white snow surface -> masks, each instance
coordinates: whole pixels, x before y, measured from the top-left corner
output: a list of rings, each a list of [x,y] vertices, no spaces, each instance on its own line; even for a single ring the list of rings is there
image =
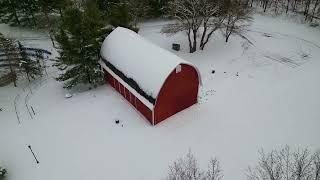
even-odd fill
[[[320,148],[320,93],[320,30],[298,23],[286,17],[272,17],[256,15],[247,35],[254,45],[247,44],[243,39],[231,36],[229,43],[225,43],[220,33],[216,34],[205,49],[192,54],[188,53],[187,40],[184,33],[168,37],[160,33],[161,26],[168,22],[160,21],[152,21],[141,24],[140,35],[146,39],[194,64],[201,72],[203,84],[199,96],[199,103],[154,126],[150,125],[131,105],[108,84],[92,90],[68,92],[60,82],[55,81],[58,71],[53,67],[48,70],[48,75],[28,86],[25,80],[20,80],[16,89],[12,85],[0,88],[0,121],[0,164],[8,170],[7,180],[100,180],[104,179],[125,180],[150,180],[165,179],[169,164],[187,153],[189,149],[193,152],[201,168],[206,169],[210,157],[216,157],[220,160],[224,175],[223,180],[246,180],[245,169],[258,161],[258,149],[263,148],[267,151],[287,145],[294,147],[308,147],[313,150]],[[23,41],[33,47],[41,47],[55,52],[48,37],[42,33],[0,25],[0,31],[10,32],[11,36],[18,34],[19,38],[27,38],[33,41]],[[183,47],[179,53],[170,50],[172,42],[180,43]],[[31,146],[40,163],[37,165],[27,145]],[[67,92],[74,96],[68,99],[64,97]],[[18,124],[14,102],[20,119]],[[35,115],[29,110],[34,109]],[[119,120],[119,124],[114,123]]]
[[[101,50],[101,56],[108,61],[129,78],[131,78],[137,82],[140,87],[149,95],[155,98],[157,98],[159,92],[162,86],[169,75],[179,64],[186,64],[190,65],[194,67],[192,64],[184,60],[172,53],[155,45],[142,37],[133,31],[122,27],[117,27],[107,36],[102,45]]]

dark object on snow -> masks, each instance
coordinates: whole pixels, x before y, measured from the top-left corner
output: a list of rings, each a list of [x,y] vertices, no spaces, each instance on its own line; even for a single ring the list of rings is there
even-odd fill
[[[115,123],[118,124],[119,124],[120,121],[119,120],[115,120]]]
[[[314,22],[315,23],[311,23],[310,26],[311,27],[315,27],[319,26],[319,24]]]
[[[32,111],[34,115],[36,115],[34,110],[32,106],[31,107]]]
[[[180,51],[180,44],[173,43],[172,45],[172,49],[176,51]]]
[[[215,73],[215,69],[214,71],[213,69],[211,73],[214,74]]]
[[[272,37],[272,35],[267,33],[263,33],[263,36],[268,37]]]
[[[4,176],[5,178],[6,173],[7,175],[7,170],[4,168],[0,167],[0,178],[1,180]]]
[[[68,93],[65,95],[65,98],[71,98],[72,96],[72,94]]]
[[[236,76],[239,76],[239,73],[237,71]]]
[[[3,111],[2,107],[1,109],[0,107],[0,112]]]
[[[31,147],[31,145],[28,145],[28,147],[33,155],[34,159],[35,159],[37,164],[39,164],[40,163],[34,153]]]
[[[224,73],[226,73],[225,71]]]

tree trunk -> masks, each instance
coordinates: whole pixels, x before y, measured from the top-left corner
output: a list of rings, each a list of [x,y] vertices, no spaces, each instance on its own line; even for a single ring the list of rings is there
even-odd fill
[[[229,16],[228,21],[228,25],[226,29],[226,41],[225,42],[227,43],[229,39],[229,38],[232,33],[234,27],[234,23],[233,25],[232,22]]]
[[[14,15],[15,19],[18,24],[19,26],[20,24],[20,23],[17,13],[15,6],[13,5],[12,4],[11,0],[9,1],[12,12]]]
[[[29,75],[29,73],[26,73],[28,81],[29,81],[30,84],[31,81]]]
[[[288,12],[289,8],[289,4],[290,0],[287,0],[286,15]]]
[[[47,20],[47,21],[49,24],[49,37],[51,41],[54,48],[56,48],[53,36],[52,35],[52,30],[53,32],[52,28],[48,14],[48,13],[45,9],[45,16]]]
[[[203,50],[204,43],[204,39],[206,35],[207,31],[207,22],[204,22],[204,26],[203,24],[204,28],[204,31],[203,31],[200,43],[200,49]]]
[[[192,53],[192,49],[191,36],[191,30],[189,29],[187,33],[189,45],[189,52]]]
[[[36,18],[34,16],[33,12],[31,12],[32,20],[35,27],[37,26]]]
[[[215,28],[211,30],[211,32],[207,35],[206,40],[205,40],[200,48],[202,49],[200,50],[204,50],[205,45],[209,42],[209,40],[213,34],[218,28],[219,27],[215,27]]]
[[[59,8],[60,17],[63,18],[63,13],[61,8]]]
[[[228,34],[228,26],[227,26],[225,34],[226,38],[225,37],[225,42],[228,42],[229,35]]]
[[[11,60],[9,61],[10,67],[10,72],[12,75],[14,74],[17,75],[16,74],[13,69]],[[16,78],[16,75],[15,77],[13,81],[14,83],[14,87],[17,87]]]
[[[297,0],[294,0],[293,10],[291,11],[295,12],[296,8]]]
[[[89,72],[87,70],[87,76],[89,84],[93,85],[92,84],[92,82],[91,77]]]
[[[315,15],[315,12],[317,7],[319,3],[319,0],[316,0],[312,13],[311,20],[310,21],[312,22]]]
[[[268,2],[268,0],[264,0],[264,11],[265,13],[267,8]]]
[[[308,18],[309,13],[308,15],[309,11],[311,0],[307,0],[305,6],[304,14],[305,16],[305,20],[307,20]]]
[[[226,35],[225,43],[226,42],[227,43],[229,39],[230,35],[229,33],[228,35]]]
[[[197,49],[197,30],[193,30],[193,43],[192,52],[191,53],[195,52]]]

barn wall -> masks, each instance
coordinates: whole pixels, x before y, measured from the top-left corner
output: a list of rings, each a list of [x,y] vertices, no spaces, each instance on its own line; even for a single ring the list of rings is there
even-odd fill
[[[198,91],[199,85],[199,79],[198,74],[195,68],[189,65],[183,64],[181,66],[181,70],[178,74],[174,69],[170,74],[166,80],[160,91],[155,104],[154,112],[155,124],[156,124],[177,113],[178,112],[183,110],[191,106],[197,102]]]
[[[137,110],[152,124],[152,111],[137,98],[136,98],[134,94],[131,93],[128,89],[115,79],[112,75],[105,71],[104,70],[105,76],[105,78],[108,84],[109,84],[117,91]]]

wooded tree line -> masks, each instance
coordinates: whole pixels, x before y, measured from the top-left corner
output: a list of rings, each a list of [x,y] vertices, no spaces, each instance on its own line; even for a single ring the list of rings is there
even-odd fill
[[[245,172],[248,180],[320,180],[320,150],[312,152],[309,148],[291,148],[287,145],[281,149],[277,149],[266,153],[263,149],[259,151],[259,158],[256,164],[257,165],[249,166]],[[207,170],[203,171],[199,166],[197,160],[193,154],[189,151],[187,155],[173,162],[169,167],[167,178],[167,180],[223,180],[223,169],[220,165],[220,161],[216,158],[212,158],[209,162]]]
[[[88,83],[94,86],[103,83],[103,76],[100,67],[98,63],[100,47],[105,37],[111,32],[114,27],[121,26],[137,31],[138,29],[137,25],[140,20],[144,18],[151,18],[163,16],[164,11],[164,7],[167,0],[151,0],[147,1],[143,0],[0,0],[0,23],[6,23],[15,26],[25,26],[39,29],[43,28],[47,29],[50,38],[54,47],[58,49],[60,55],[55,61],[54,65],[60,69],[61,73],[56,80],[65,81],[65,88],[71,88],[81,83],[87,84]]]
[[[246,3],[252,7],[261,7],[263,10],[263,12],[270,12],[276,15],[282,14],[284,13],[286,14],[291,13],[303,15],[305,17],[305,21],[309,22],[313,22],[316,19],[320,19],[320,0],[247,0]]]
[[[102,73],[98,63],[100,46],[107,35],[111,32],[114,27],[120,26],[132,29],[138,32],[138,23],[144,19],[161,17],[175,20],[175,23],[166,25],[162,30],[163,33],[172,34],[180,32],[184,32],[188,40],[189,51],[192,53],[199,49],[203,50],[217,31],[222,32],[227,43],[232,35],[240,36],[246,40],[246,30],[252,20],[252,11],[253,7],[277,14],[284,13],[291,13],[304,14],[306,21],[312,21],[319,16],[319,8],[320,0],[146,0],[31,0],[0,0],[0,22],[18,26],[25,26],[35,28],[46,28],[50,38],[54,47],[58,48],[60,56],[56,60],[55,65],[61,70],[61,74],[56,80],[65,81],[65,88],[71,88],[80,83],[88,83],[95,86],[103,82]]]

